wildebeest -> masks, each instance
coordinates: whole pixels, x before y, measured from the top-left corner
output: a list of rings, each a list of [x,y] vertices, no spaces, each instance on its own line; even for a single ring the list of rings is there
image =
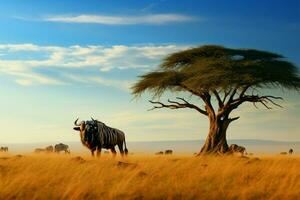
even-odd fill
[[[155,155],[163,155],[165,153],[162,151],[158,151],[160,152],[156,152]]]
[[[33,151],[36,153],[39,153],[46,152],[46,149],[44,148],[37,148]]]
[[[102,122],[93,119],[89,121],[83,121],[78,124],[78,118],[74,123],[75,127],[73,129],[80,132],[80,136],[82,144],[92,151],[91,152],[92,156],[94,156],[94,151],[97,151],[97,156],[101,156],[101,148],[110,149],[113,154],[114,157],[116,154],[115,146],[117,145],[122,156],[128,154],[128,151],[126,145],[125,138],[125,134],[120,130],[115,128],[111,128]],[[123,143],[125,146],[124,151],[123,148]]]
[[[58,152],[63,151],[67,154],[68,153],[69,154],[70,153],[69,146],[65,144],[61,143],[57,144],[56,144],[54,148],[54,150],[56,153],[60,153]]]
[[[52,145],[48,146],[44,148],[36,148],[34,151],[35,153],[39,153],[43,152],[48,153],[52,153],[54,149]]]
[[[0,152],[8,152],[8,147],[1,147],[0,150]]]
[[[293,149],[290,149],[289,152],[290,155],[293,154]]]
[[[280,152],[281,155],[287,155],[287,152]]]
[[[245,147],[234,144],[231,144],[229,148],[229,152],[232,153],[241,153],[239,154],[244,155],[246,152],[246,148]]]
[[[54,148],[51,144],[50,146],[48,146],[45,148],[46,152],[50,153],[54,151]]]
[[[165,150],[165,155],[171,155],[173,152],[173,150]]]

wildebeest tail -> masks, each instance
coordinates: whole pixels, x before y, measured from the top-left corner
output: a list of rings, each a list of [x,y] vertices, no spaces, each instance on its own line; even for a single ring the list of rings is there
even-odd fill
[[[128,154],[128,150],[126,146],[126,142],[124,137],[124,141],[125,149],[124,150],[126,156]]]

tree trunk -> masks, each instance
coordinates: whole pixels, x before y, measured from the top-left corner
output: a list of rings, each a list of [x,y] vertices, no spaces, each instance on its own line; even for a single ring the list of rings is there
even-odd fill
[[[225,119],[221,119],[209,118],[210,124],[209,132],[205,142],[198,155],[213,154],[223,154],[227,152],[228,150],[228,146],[226,138],[226,133],[229,123],[230,125],[231,120],[226,117]]]

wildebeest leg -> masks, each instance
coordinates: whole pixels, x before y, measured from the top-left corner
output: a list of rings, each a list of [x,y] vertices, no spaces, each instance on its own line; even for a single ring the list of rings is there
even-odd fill
[[[100,157],[101,155],[101,147],[97,147],[97,157]]]
[[[91,150],[91,154],[94,158],[94,151],[96,150]]]
[[[114,158],[116,157],[116,152],[115,147],[112,147],[111,150],[112,153]]]
[[[120,143],[119,142],[118,146],[120,153],[122,157],[124,156],[123,143],[124,142]]]

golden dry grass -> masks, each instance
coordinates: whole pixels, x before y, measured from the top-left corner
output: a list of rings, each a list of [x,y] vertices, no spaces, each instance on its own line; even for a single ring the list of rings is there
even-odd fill
[[[0,199],[100,199],[226,199],[300,199],[300,156],[278,156],[254,158],[243,158],[230,156],[218,157],[208,157],[164,156],[159,157],[151,156],[130,156],[124,160],[118,159],[113,159],[109,156],[104,156],[100,159],[94,159],[90,157],[77,157],[73,155],[40,155],[10,156],[0,155]]]

